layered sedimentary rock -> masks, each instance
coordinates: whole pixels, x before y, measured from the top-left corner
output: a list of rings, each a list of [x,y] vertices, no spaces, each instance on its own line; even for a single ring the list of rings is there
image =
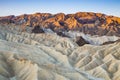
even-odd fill
[[[20,25],[23,31],[25,31],[26,26],[28,26],[32,27],[34,33],[39,33],[38,29],[40,29],[40,33],[42,28],[49,28],[54,31],[57,32],[63,31],[74,30],[85,33],[85,34],[98,35],[109,35],[114,36],[112,35],[120,36],[119,33],[120,35],[120,18],[118,17],[112,16],[108,16],[104,14],[99,13],[85,12],[77,12],[79,13],[71,14],[66,14],[62,13],[54,14],[55,15],[48,13],[42,13],[30,14],[26,14],[18,16],[14,16],[14,15],[4,17],[0,17],[0,23],[5,24],[11,24]]]
[[[80,46],[82,46],[86,44],[89,44],[89,42],[88,42],[83,38],[81,36],[76,38],[76,43]]]
[[[84,46],[79,46],[74,39],[66,37],[61,37],[54,33],[46,33],[45,31],[49,31],[50,30],[46,30],[43,32],[45,33],[35,34],[30,31],[33,30],[29,27],[26,27],[26,31],[22,31],[21,27],[19,26],[9,26],[1,25],[0,28],[0,80],[120,80],[120,66],[120,42],[118,41],[113,43],[113,44],[97,46],[89,44],[84,44]],[[84,39],[90,41],[93,39],[93,41],[95,40],[95,36],[91,38],[90,37],[90,36],[86,37],[82,35],[83,38],[79,40],[83,40],[85,43]],[[104,36],[104,39],[109,41],[109,37],[108,39]],[[100,37],[98,38],[102,40],[103,38]]]

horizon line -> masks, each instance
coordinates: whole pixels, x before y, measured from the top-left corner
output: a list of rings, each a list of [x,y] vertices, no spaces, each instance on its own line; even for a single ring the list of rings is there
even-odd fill
[[[97,12],[89,11],[80,11],[67,13],[65,12],[43,12],[39,11],[41,12],[38,11],[34,12],[30,12],[26,13],[14,14],[2,15],[0,15],[0,17],[10,16],[13,15],[15,16],[26,15],[24,14],[29,15],[40,13],[47,13],[55,15],[56,14],[62,13],[66,15],[69,14],[75,14],[80,12],[87,13],[96,13],[103,14],[109,16],[111,16],[120,17],[120,16],[116,15],[109,14],[101,12]]]

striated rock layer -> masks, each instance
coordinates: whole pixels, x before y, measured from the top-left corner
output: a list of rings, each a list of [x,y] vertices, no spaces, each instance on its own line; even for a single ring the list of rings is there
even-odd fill
[[[0,23],[5,24],[9,24],[20,25],[22,30],[24,31],[26,30],[26,26],[28,26],[32,27],[32,32],[36,33],[40,33],[43,32],[42,28],[49,28],[54,31],[58,33],[62,31],[66,31],[73,30],[85,33],[85,34],[98,35],[109,35],[114,36],[112,35],[120,36],[120,18],[118,17],[112,16],[108,16],[104,14],[99,13],[85,12],[78,12],[74,14],[66,14],[62,13],[54,14],[55,15],[48,13],[40,13],[30,14],[26,14],[18,16],[14,16],[14,15],[4,17],[0,17]]]
[[[23,30],[17,26],[0,26],[0,80],[120,80],[120,43],[118,39],[118,41],[113,43],[113,44],[97,46],[89,44],[84,44],[84,46],[79,47],[74,40],[70,38],[64,37],[59,36],[55,34],[50,34],[46,33],[36,34],[30,32],[28,28],[26,32],[21,31]],[[83,38],[79,38],[80,42],[82,42],[86,43]]]

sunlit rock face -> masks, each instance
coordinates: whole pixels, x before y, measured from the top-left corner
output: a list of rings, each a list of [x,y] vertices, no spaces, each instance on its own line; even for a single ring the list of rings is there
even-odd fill
[[[101,36],[105,35],[110,36],[120,36],[120,18],[118,17],[105,15],[105,14],[98,13],[86,12],[78,12],[74,14],[68,14],[60,13],[56,14],[44,13],[26,14],[18,16],[14,16],[14,15],[4,17],[0,17],[0,23],[4,24],[8,24],[21,25],[23,31],[25,31],[26,26],[28,26],[32,27],[34,33],[40,33],[42,31],[41,28],[49,28],[54,31],[57,32],[62,30],[63,31],[74,30],[85,33],[86,34],[97,35],[101,35]],[[40,29],[39,31],[37,30]]]
[[[109,41],[111,39],[107,38],[110,36],[102,37],[96,36],[98,37],[83,34],[81,33],[77,34],[69,32],[64,33],[68,36],[70,37],[64,37],[60,36],[48,29],[48,30],[43,29],[45,33],[31,33],[32,29],[28,27],[27,29],[26,27],[26,31],[22,31],[21,27],[19,26],[5,25],[1,25],[0,28],[0,80],[120,80],[120,71],[120,60],[119,62],[120,56],[119,54],[120,50],[120,44],[119,40],[115,42],[115,40],[119,39],[119,37],[117,37],[113,36],[113,40],[115,37],[114,43],[107,45],[101,45],[91,44],[90,41],[97,41],[101,44],[100,40],[105,39],[103,42]],[[89,44],[85,44],[81,46],[77,43],[76,42],[76,38],[77,36],[81,36],[78,40],[82,45],[82,39],[85,43],[85,41],[89,42]],[[68,34],[72,35],[74,36],[70,36]]]

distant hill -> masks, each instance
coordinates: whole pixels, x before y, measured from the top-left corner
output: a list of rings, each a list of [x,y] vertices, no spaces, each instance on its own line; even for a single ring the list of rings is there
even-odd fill
[[[4,24],[9,25],[9,24],[20,25],[24,32],[26,26],[32,27],[34,33],[38,33],[42,31],[40,30],[43,28],[49,28],[53,31],[58,33],[59,32],[73,30],[82,32],[86,34],[97,35],[101,35],[99,36],[106,35],[111,36],[113,35],[120,36],[120,18],[118,17],[112,16],[108,16],[104,14],[99,13],[85,12],[78,12],[74,14],[68,14],[60,13],[56,14],[44,13],[26,14],[18,16],[11,15],[11,16],[0,17],[0,24]]]

